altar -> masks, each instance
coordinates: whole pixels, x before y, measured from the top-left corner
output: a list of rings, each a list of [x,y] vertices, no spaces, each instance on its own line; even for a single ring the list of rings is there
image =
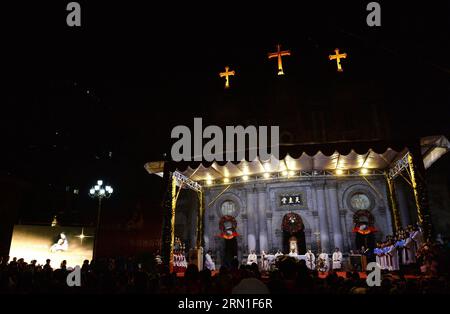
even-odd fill
[[[306,255],[295,255],[283,254],[281,255],[267,254],[264,259],[262,256],[259,256],[259,265],[262,270],[268,270],[272,269],[275,265],[277,258],[288,257],[292,257],[296,259],[297,261],[304,260],[306,261]]]
[[[274,263],[275,263],[277,257],[292,257],[298,260],[298,261],[303,260],[307,261],[306,260],[306,255],[291,255],[287,254],[275,256],[274,254],[269,254],[265,256],[265,259],[263,259],[261,255],[258,255],[258,260],[260,263],[261,264],[266,260],[269,264]],[[243,263],[244,262],[245,265],[247,262],[247,257],[249,256],[245,256]]]
[[[294,258],[298,260],[298,261],[303,260],[307,261],[306,260],[306,255],[293,255],[292,255],[287,254],[283,256],[287,256],[292,257]]]

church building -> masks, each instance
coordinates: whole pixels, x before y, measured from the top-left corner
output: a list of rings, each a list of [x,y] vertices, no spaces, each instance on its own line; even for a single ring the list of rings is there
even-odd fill
[[[426,169],[445,152],[450,148],[448,140],[443,137],[421,138],[420,147],[403,147],[393,144],[389,147],[376,142],[363,144],[354,143],[350,146],[307,147],[300,150],[289,147],[289,153],[284,152],[279,160],[274,158],[267,161],[260,160],[206,164],[198,163],[187,164],[164,162],[150,162],[146,164],[147,172],[163,176],[163,171],[172,175],[164,202],[167,206],[166,214],[174,218],[173,225],[163,225],[163,247],[164,243],[164,230],[185,241],[187,248],[201,247],[206,251],[210,250],[219,265],[230,261],[236,256],[241,262],[252,250],[257,253],[281,251],[286,254],[292,251],[302,256],[308,248],[315,252],[333,252],[336,247],[345,253],[363,248],[374,248],[376,241],[382,241],[396,230],[418,221],[427,235],[430,223],[420,186],[424,184],[418,173]],[[406,190],[401,183],[404,179],[415,183]],[[407,198],[414,197],[417,208],[411,208]],[[195,189],[198,193],[180,193],[180,186],[182,191]],[[402,173],[407,172],[409,179]],[[417,211],[417,217],[411,214]],[[168,243],[171,237],[166,235]]]

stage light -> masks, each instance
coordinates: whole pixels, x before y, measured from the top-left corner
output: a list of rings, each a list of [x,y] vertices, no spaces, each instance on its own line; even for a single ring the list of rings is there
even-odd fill
[[[362,168],[361,170],[361,174],[364,175],[369,173],[369,170],[366,168]]]
[[[264,166],[265,171],[268,172],[271,170],[271,166],[270,163],[265,163]]]
[[[248,181],[249,177],[246,175],[245,174],[242,178],[244,181]]]
[[[229,178],[224,178],[223,182],[225,183],[229,183],[230,179],[229,181]]]
[[[343,170],[341,169],[336,169],[335,173],[337,174],[335,175],[342,175],[343,174]]]
[[[295,171],[290,171],[288,172],[289,176],[294,176],[295,175]]]
[[[284,170],[283,172],[282,170],[282,176],[287,176],[288,175],[288,171]]]
[[[265,179],[270,178],[270,173],[266,172],[263,174],[263,176]]]
[[[211,179],[207,179],[206,181],[207,185],[212,185],[212,183],[213,183]]]

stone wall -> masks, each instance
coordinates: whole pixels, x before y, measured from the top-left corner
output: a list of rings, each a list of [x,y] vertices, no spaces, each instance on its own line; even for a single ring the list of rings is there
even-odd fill
[[[351,199],[356,194],[364,194],[369,203],[368,210],[375,216],[375,226],[379,231],[376,235],[376,240],[383,239],[388,234],[392,234],[392,223],[387,198],[386,184],[383,176],[369,178],[370,185],[361,177],[325,178],[316,178],[284,179],[237,184],[233,185],[223,193],[226,186],[214,186],[205,190],[206,209],[205,214],[205,247],[212,250],[218,258],[222,249],[224,240],[216,236],[220,233],[219,226],[219,221],[222,215],[221,207],[224,202],[229,201],[234,203],[234,214],[237,222],[239,257],[240,259],[252,249],[259,253],[262,250],[274,250],[282,248],[282,220],[284,215],[290,212],[294,212],[301,216],[304,226],[306,245],[316,251],[319,237],[321,246],[325,251],[330,252],[338,245],[344,253],[354,248],[353,215],[356,210],[352,205]],[[283,195],[299,195],[302,203],[285,206],[279,202]]]

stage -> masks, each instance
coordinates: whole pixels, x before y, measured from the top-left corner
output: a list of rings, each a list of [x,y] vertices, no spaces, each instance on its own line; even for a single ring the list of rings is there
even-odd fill
[[[387,272],[388,273],[382,273],[382,278],[390,277],[393,279],[399,279],[400,277],[399,275],[395,273],[391,273]],[[347,279],[348,278],[347,273],[349,274],[353,274],[353,272],[338,271],[336,273],[339,277]],[[406,279],[417,279],[421,278],[421,276],[412,274],[407,274],[403,276]],[[324,279],[332,272],[319,272],[318,274],[319,278]],[[261,278],[262,281],[267,281],[269,278],[269,274],[267,273],[262,273]],[[361,279],[366,279],[368,275],[364,272],[358,272],[358,274]],[[218,275],[219,274],[219,270],[214,270],[216,271],[212,271],[212,277],[214,277]],[[184,277],[184,273],[176,273],[177,277],[182,278]]]

